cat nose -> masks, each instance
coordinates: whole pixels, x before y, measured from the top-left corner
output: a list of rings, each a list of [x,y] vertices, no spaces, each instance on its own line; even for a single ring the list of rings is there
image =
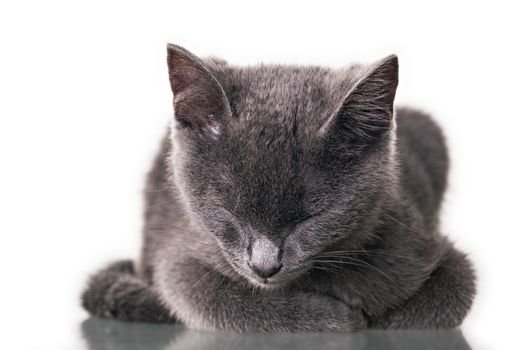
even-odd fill
[[[265,279],[270,277],[274,275],[278,272],[279,272],[282,266],[281,262],[277,265],[269,266],[264,266],[258,267],[260,266],[252,265],[250,264],[252,271],[254,272],[260,277]]]
[[[265,237],[262,237],[254,240],[249,251],[249,265],[253,272],[262,278],[266,279],[278,273],[282,269],[282,264],[280,261],[280,250],[274,242]]]

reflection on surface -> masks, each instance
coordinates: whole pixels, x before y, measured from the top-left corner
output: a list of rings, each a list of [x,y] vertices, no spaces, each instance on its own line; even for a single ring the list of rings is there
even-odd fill
[[[459,350],[471,349],[463,337],[460,330],[404,331],[368,331],[352,334],[332,334],[328,333],[310,334],[244,334],[188,330],[181,326],[124,323],[94,318],[90,318],[82,323],[82,333],[86,341],[88,350],[157,350],[202,349],[210,350],[217,349],[231,350],[240,349],[340,349],[363,350],[381,349],[410,350],[432,350],[436,349]]]

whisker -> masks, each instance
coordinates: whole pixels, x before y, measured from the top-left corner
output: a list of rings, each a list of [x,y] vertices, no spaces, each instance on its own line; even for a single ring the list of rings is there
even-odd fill
[[[383,271],[377,267],[363,260],[355,258],[348,257],[344,257],[343,260],[315,260],[318,262],[332,263],[336,263],[352,265],[356,266],[367,267],[374,270],[382,275],[388,279],[393,283],[399,288],[399,285],[387,274]],[[346,259],[350,259],[352,261],[346,261]]]
[[[415,233],[422,235],[423,233],[415,229],[414,229],[407,225],[401,222],[391,215],[387,213],[383,214],[395,222],[407,229]]]
[[[314,269],[319,270],[327,272],[332,273],[346,281],[350,281],[350,282],[354,283],[358,281],[351,275],[346,274],[344,273],[345,271],[344,267],[338,265],[330,264],[329,265],[323,265],[323,267],[317,266],[315,265],[311,268]],[[359,271],[356,272],[361,275],[363,274]],[[326,269],[326,266],[330,267]]]
[[[360,250],[352,250],[334,251],[330,251],[317,254],[318,257],[338,257],[345,256],[349,254],[364,254],[369,256],[374,254],[378,255],[395,257],[409,259],[412,257],[408,255],[394,254],[382,251],[376,250],[372,250],[362,249]]]

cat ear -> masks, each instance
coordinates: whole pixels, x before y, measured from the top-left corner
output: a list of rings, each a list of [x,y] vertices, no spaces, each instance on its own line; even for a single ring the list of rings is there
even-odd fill
[[[180,127],[205,132],[210,132],[216,135],[220,133],[220,128],[224,119],[228,117],[230,113],[229,104],[223,89],[218,81],[206,67],[203,61],[182,47],[168,43],[167,51],[168,55],[167,59],[171,89],[174,97],[173,102],[176,121]]]
[[[373,64],[351,89],[345,97],[341,105],[335,114],[329,119],[327,124],[322,128],[334,128],[337,134],[342,134],[346,137],[368,143],[381,138],[386,135],[391,126],[393,117],[393,106],[398,80],[398,61],[397,56],[391,55]]]

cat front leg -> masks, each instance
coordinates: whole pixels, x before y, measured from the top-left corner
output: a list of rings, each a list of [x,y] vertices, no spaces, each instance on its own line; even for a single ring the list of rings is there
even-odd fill
[[[133,322],[166,323],[175,323],[176,319],[161,303],[159,298],[154,290],[142,279],[136,274],[133,262],[130,260],[124,260],[113,263],[91,276],[87,287],[82,294],[82,305],[90,314],[102,318]]]
[[[315,332],[323,331],[336,332],[349,332],[366,328],[366,322],[361,310],[355,309],[330,296],[313,293],[279,290],[272,291],[255,289],[246,282],[235,281],[210,267],[193,260],[170,268],[157,282],[164,303],[172,306],[182,322],[192,328],[214,330],[226,330],[242,332]]]
[[[452,328],[460,325],[471,307],[475,293],[475,276],[471,264],[464,254],[452,248],[443,258],[438,266],[418,291],[403,304],[372,320],[370,326],[374,328],[391,329],[416,329],[439,328]]]

